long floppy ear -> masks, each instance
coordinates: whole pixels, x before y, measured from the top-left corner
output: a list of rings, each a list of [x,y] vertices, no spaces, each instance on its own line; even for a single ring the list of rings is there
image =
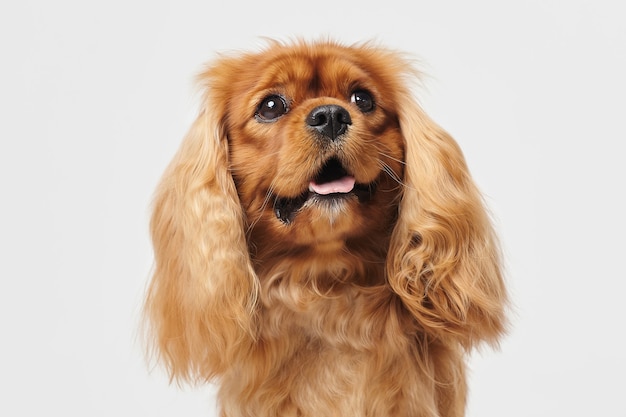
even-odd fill
[[[218,110],[210,109],[206,102],[205,107],[193,125],[165,174],[157,190],[151,222],[151,232],[155,256],[155,268],[145,304],[145,314],[153,346],[158,356],[165,364],[172,378],[185,381],[207,380],[223,372],[236,355],[248,346],[254,338],[254,315],[257,290],[257,279],[251,265],[244,233],[243,213],[233,180],[228,169],[228,146]]]
[[[399,119],[406,145],[404,189],[399,211],[399,218],[393,233],[387,266],[389,283],[426,332],[439,338],[453,338],[469,349],[482,339],[493,344],[504,330],[506,295],[502,277],[499,248],[492,226],[481,197],[470,175],[461,151],[455,141],[426,115],[415,101],[407,95],[401,98]]]

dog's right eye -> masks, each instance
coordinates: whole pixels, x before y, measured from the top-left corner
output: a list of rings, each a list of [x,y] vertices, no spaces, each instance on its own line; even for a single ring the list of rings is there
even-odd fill
[[[255,114],[256,119],[263,122],[269,122],[273,121],[288,112],[288,108],[287,103],[283,97],[276,95],[272,95],[265,98],[260,104]]]

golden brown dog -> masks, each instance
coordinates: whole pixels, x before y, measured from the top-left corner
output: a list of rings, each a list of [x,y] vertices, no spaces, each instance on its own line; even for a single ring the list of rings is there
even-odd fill
[[[416,74],[399,54],[370,44],[347,46],[328,41],[310,43],[299,41],[290,44],[272,43],[262,52],[221,57],[199,76],[204,89],[202,109],[157,190],[151,227],[156,263],[146,302],[146,312],[156,352],[174,379],[193,382],[215,380],[220,383],[219,398],[223,417],[365,417],[454,417],[463,415],[466,401],[465,353],[481,341],[496,343],[504,328],[505,293],[496,239],[479,194],[456,142],[426,115],[412,97],[406,82]]]

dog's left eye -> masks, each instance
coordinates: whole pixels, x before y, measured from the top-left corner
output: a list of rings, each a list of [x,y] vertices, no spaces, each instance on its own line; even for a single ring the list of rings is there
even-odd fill
[[[267,97],[262,101],[257,110],[255,114],[256,120],[265,121],[273,121],[288,112],[288,108],[287,103],[283,97],[276,95],[272,95]]]
[[[362,90],[358,90],[353,92],[349,100],[353,103],[364,113],[371,112],[374,108],[374,101],[371,94],[369,92]]]

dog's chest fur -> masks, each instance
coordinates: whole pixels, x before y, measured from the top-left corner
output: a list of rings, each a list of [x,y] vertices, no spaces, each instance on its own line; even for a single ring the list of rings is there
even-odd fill
[[[431,367],[435,366],[440,347],[421,338],[414,324],[406,318],[399,300],[383,286],[361,287],[346,285],[341,290],[323,295],[300,288],[300,294],[277,293],[273,297],[283,297],[282,303],[275,299],[261,311],[259,339],[252,352],[223,377],[220,394],[224,407],[224,415],[229,417],[298,416],[319,416],[320,410],[325,410],[325,416],[378,416],[437,416],[439,407],[435,399],[441,391],[428,375],[433,375]],[[295,299],[299,299],[298,305],[290,304]]]

